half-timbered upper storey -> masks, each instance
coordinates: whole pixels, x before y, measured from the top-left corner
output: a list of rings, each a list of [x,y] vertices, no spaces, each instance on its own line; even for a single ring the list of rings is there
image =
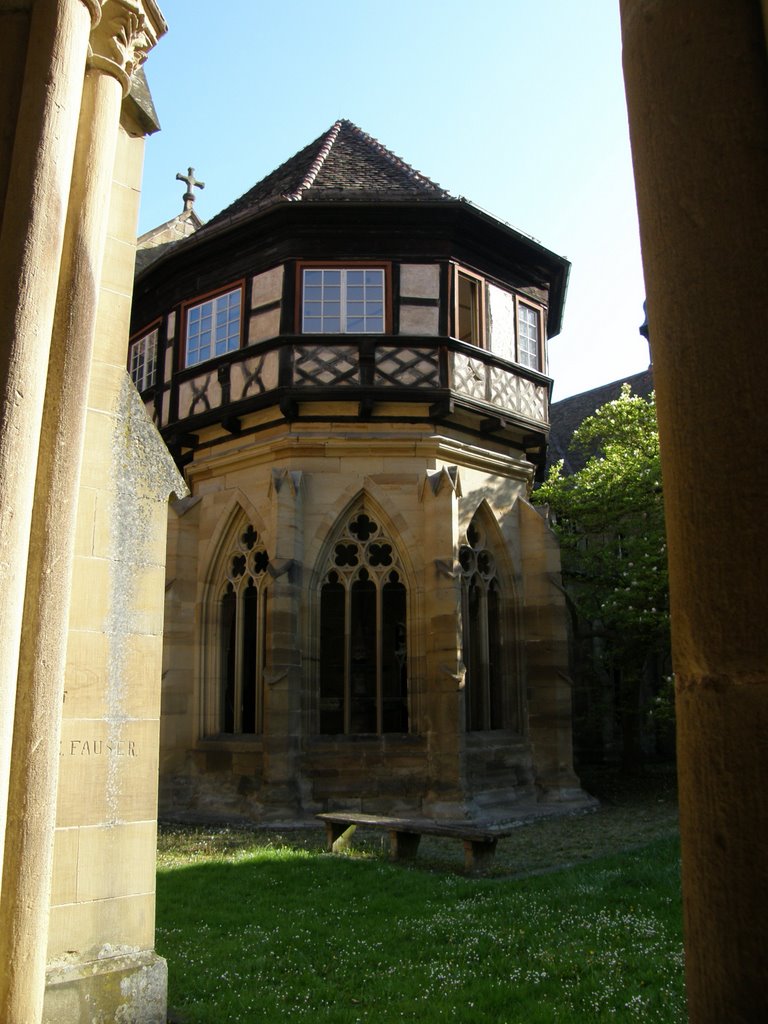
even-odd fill
[[[332,406],[334,422],[406,418],[520,450],[534,463],[542,462],[548,427],[547,338],[559,333],[569,267],[568,261],[427,179],[350,122],[341,120],[192,235],[152,253],[153,261],[137,274],[128,369],[178,461],[187,462],[198,445],[212,446],[235,434],[261,430],[280,421],[326,419]]]

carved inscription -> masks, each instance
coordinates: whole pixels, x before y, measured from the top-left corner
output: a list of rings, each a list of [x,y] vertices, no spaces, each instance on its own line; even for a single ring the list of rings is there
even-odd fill
[[[126,757],[137,757],[136,741],[132,740],[107,741],[98,739],[91,740],[71,739],[60,743],[60,756],[98,757],[103,756]]]

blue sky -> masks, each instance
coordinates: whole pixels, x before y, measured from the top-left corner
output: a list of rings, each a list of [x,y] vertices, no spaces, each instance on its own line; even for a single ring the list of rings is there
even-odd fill
[[[648,346],[638,333],[644,293],[622,76],[618,0],[393,0],[324,0],[228,0],[213,7],[202,0],[159,0],[170,28],[145,65],[163,131],[147,140],[140,233],[180,212],[184,187],[174,176],[191,165],[205,184],[195,209],[206,220],[342,117],[350,119],[428,177],[530,235],[573,263],[562,333],[548,346],[556,400],[647,367]]]

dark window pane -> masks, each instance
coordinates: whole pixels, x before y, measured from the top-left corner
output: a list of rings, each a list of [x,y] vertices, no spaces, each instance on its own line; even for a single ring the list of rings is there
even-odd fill
[[[484,728],[484,678],[485,658],[482,640],[482,612],[483,596],[479,585],[474,577],[469,583],[466,602],[467,616],[464,639],[464,657],[466,669],[465,689],[467,705],[467,726],[469,730],[479,730]]]
[[[344,687],[345,653],[346,648],[344,615],[345,593],[342,584],[329,582],[322,587],[320,625],[321,640],[320,665],[320,732],[327,734],[344,733]]]
[[[258,613],[258,593],[256,588],[251,582],[245,589],[242,603],[243,613],[242,636],[242,714],[241,733],[254,733],[256,729],[257,659]]]
[[[351,602],[350,701],[350,732],[355,733],[375,733],[377,729],[376,697],[376,588],[372,580],[358,580],[352,585]]]
[[[220,603],[220,607],[221,703],[221,718],[220,727],[223,732],[234,733],[235,657],[236,617],[236,596],[230,584]]]
[[[488,636],[488,677],[490,712],[490,728],[499,729],[504,727],[503,685],[503,671],[501,629],[500,597],[497,584],[494,580],[489,587],[487,598]]]

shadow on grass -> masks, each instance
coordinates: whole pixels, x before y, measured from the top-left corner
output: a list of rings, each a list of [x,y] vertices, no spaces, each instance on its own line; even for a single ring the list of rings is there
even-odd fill
[[[264,847],[262,837],[254,836],[229,854],[200,855],[187,867],[182,856],[158,874],[157,949],[169,961],[170,1002],[188,1024],[309,1020],[323,1024],[410,1021],[503,1022],[507,1024],[571,1024],[606,1020],[684,1022],[677,842],[665,839],[642,850],[541,877],[522,879],[477,879],[391,864],[373,853],[338,858],[306,848],[306,837],[293,847]]]

